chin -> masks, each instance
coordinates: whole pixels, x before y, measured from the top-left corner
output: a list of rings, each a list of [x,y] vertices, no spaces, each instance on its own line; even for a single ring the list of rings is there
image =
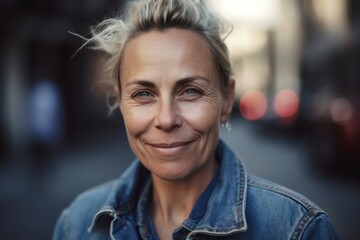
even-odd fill
[[[153,176],[154,175],[162,180],[173,181],[177,181],[186,179],[190,177],[194,172],[193,170],[186,169],[182,169],[178,167],[173,167],[171,168],[166,168],[159,170],[155,171],[151,171]]]

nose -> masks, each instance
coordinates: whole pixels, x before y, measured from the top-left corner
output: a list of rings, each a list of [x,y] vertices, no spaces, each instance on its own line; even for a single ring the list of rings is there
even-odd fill
[[[178,128],[182,125],[182,121],[181,117],[178,113],[178,108],[177,104],[173,101],[169,99],[169,100],[160,101],[159,104],[159,109],[156,117],[155,118],[154,123],[155,127],[164,131],[169,132],[176,128]]]

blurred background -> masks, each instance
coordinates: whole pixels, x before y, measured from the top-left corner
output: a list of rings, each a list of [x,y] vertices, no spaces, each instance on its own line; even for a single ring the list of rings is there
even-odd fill
[[[300,192],[311,199],[327,211],[343,239],[360,239],[360,230],[358,224],[360,192],[360,1],[354,0],[210,0],[210,4],[234,25],[234,30],[226,40],[230,50],[237,85],[231,133],[221,132],[222,137],[241,157],[250,172],[279,183]],[[88,188],[119,176],[134,158],[127,141],[121,116],[117,110],[109,118],[104,89],[94,88],[94,82],[102,79],[102,64],[104,56],[100,53],[86,49],[72,56],[84,42],[68,32],[75,32],[85,37],[89,36],[89,28],[105,18],[114,16],[126,1],[116,0],[33,0],[0,0],[0,115],[0,239],[50,239],[55,222],[62,209],[68,205],[78,193]]]

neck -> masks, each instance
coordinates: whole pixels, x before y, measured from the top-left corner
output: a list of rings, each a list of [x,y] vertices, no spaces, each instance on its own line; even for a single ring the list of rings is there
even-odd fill
[[[200,169],[186,178],[179,180],[168,180],[162,179],[153,174],[152,176],[153,184],[153,191],[150,214],[155,224],[156,225],[162,223],[167,223],[169,228],[173,230],[180,226],[189,216],[197,200],[209,184],[215,174],[217,166],[215,159]]]

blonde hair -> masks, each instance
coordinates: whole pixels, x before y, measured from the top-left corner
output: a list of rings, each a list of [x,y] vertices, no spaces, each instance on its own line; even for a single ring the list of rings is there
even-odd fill
[[[91,28],[92,38],[88,39],[84,45],[94,43],[93,49],[102,50],[108,55],[105,65],[106,76],[109,76],[109,82],[120,89],[120,66],[123,52],[127,42],[138,35],[154,29],[161,30],[174,27],[189,30],[199,34],[204,38],[209,45],[216,66],[221,80],[221,89],[223,94],[226,94],[225,90],[228,84],[232,71],[228,54],[228,50],[224,42],[224,38],[231,32],[232,25],[208,9],[206,4],[201,0],[137,0],[129,2],[123,12],[117,17],[105,20],[92,29]],[[118,107],[113,105],[112,109]]]

